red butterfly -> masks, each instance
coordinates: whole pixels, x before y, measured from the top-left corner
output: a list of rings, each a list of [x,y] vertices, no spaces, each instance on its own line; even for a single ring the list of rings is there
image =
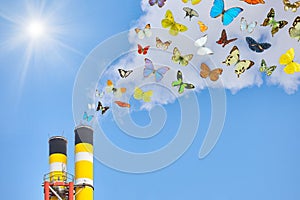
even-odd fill
[[[217,41],[215,42],[219,44],[223,44],[222,47],[224,47],[228,44],[236,40],[237,40],[237,38],[229,39],[228,41],[227,36],[225,29],[223,29],[221,35],[220,39]]]
[[[146,55],[150,47],[151,46],[147,46],[143,48],[139,43],[138,46],[138,53],[141,54]]]

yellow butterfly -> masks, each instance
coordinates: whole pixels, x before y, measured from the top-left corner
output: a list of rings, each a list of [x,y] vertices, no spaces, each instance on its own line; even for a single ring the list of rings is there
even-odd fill
[[[163,28],[170,28],[169,33],[174,36],[178,35],[179,32],[184,32],[188,30],[188,29],[185,25],[181,24],[175,22],[174,19],[172,12],[169,10],[167,10],[165,16],[165,20],[164,18],[161,22]]]
[[[201,32],[205,32],[208,28],[202,21],[198,21],[198,24]]]
[[[153,96],[153,91],[151,90],[149,90],[145,92],[141,89],[137,87],[136,86],[134,93],[134,98],[138,100],[143,100],[145,102],[150,102],[151,100],[152,94]]]
[[[201,2],[201,0],[182,0],[182,2],[187,3],[189,1],[191,1],[192,5],[195,5]]]
[[[282,65],[286,65],[284,69],[284,72],[288,74],[292,74],[296,72],[300,72],[300,64],[293,61],[294,57],[294,48],[290,48],[285,54],[281,55],[279,59],[279,63]]]

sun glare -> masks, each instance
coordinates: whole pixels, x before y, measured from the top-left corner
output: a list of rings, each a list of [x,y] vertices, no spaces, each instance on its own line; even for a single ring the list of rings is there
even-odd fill
[[[27,28],[27,32],[30,37],[35,39],[40,37],[45,34],[45,26],[42,22],[38,21],[33,21],[30,23],[29,24]]]

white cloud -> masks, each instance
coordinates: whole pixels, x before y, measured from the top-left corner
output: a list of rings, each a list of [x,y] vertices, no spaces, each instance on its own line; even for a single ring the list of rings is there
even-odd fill
[[[132,44],[132,50],[133,52],[122,58],[117,64],[112,67],[114,73],[108,74],[118,80],[117,85],[126,85],[128,91],[133,91],[135,86],[139,86],[148,85],[148,87],[153,89],[154,77],[143,78],[144,58],[146,57],[152,60],[156,68],[160,66],[168,66],[171,68],[160,83],[160,87],[164,85],[164,89],[157,87],[152,98],[152,104],[148,104],[143,107],[149,108],[156,103],[165,104],[173,101],[178,96],[177,89],[171,86],[172,81],[176,80],[177,69],[183,71],[184,81],[192,83],[196,86],[196,90],[201,90],[208,87],[223,87],[230,90],[235,93],[244,88],[256,86],[258,87],[263,84],[278,85],[284,89],[288,94],[292,94],[298,90],[300,73],[292,75],[288,75],[284,73],[283,68],[278,62],[280,56],[290,48],[294,46],[296,56],[294,60],[300,62],[300,57],[296,57],[300,52],[300,47],[298,42],[294,39],[290,38],[288,31],[297,15],[292,12],[283,10],[283,6],[281,1],[268,1],[262,5],[249,5],[242,1],[235,1],[225,0],[225,9],[235,6],[243,7],[244,11],[228,26],[223,26],[221,22],[221,16],[215,19],[210,17],[209,14],[213,1],[202,1],[200,4],[193,6],[189,3],[185,4],[178,0],[167,0],[166,5],[162,8],[154,7],[149,6],[148,1],[141,1],[141,6],[145,14],[138,19],[129,34],[129,40]],[[240,31],[240,20],[243,16],[248,22],[257,21],[258,25],[250,36],[261,42],[268,42],[272,44],[271,48],[266,50],[262,53],[257,53],[250,50],[244,38],[250,34]],[[255,62],[254,66],[248,70],[238,79],[235,73],[233,65],[229,67],[222,63],[226,58],[234,45],[238,46],[240,53],[240,60],[249,59]],[[183,24],[188,27],[188,31],[181,33],[177,36],[173,36],[168,33],[168,29],[162,28],[161,21],[164,17],[165,13],[168,9],[172,11],[175,21]],[[275,11],[275,20],[287,20],[289,23],[273,37],[271,35],[271,27],[266,27],[260,26],[272,6]],[[199,75],[201,62],[204,62],[212,68],[220,67],[224,69],[219,82],[215,83],[209,80],[202,79]],[[205,34],[209,35],[206,46],[213,50],[214,54],[210,56],[200,56],[196,55],[197,49],[194,45],[194,41]],[[184,67],[171,61],[172,53],[174,47],[178,47],[183,55],[193,53],[194,57],[188,66]],[[139,40],[134,30],[137,27],[142,28],[150,22],[153,35],[142,40]],[[268,77],[261,73],[259,69],[262,57],[266,60],[268,66],[277,65],[277,69],[273,72],[272,76]],[[216,43],[220,36],[222,29],[226,29],[228,38],[233,38],[237,36],[238,40],[229,44],[224,48]],[[167,51],[158,50],[155,46],[155,37],[158,36],[163,41],[172,40],[172,43]],[[198,11],[199,17],[193,17],[191,21],[187,18],[184,18],[185,12],[182,8],[186,6],[190,7]],[[134,72],[126,79],[119,79],[116,69],[120,67],[126,69],[134,69]],[[147,55],[143,56],[136,53],[138,43],[143,46],[150,45],[150,49]],[[208,30],[204,33],[200,32],[197,22],[199,19],[208,26]],[[165,93],[165,88],[174,93]],[[132,93],[122,98],[127,100]],[[142,88],[147,90],[147,86]]]

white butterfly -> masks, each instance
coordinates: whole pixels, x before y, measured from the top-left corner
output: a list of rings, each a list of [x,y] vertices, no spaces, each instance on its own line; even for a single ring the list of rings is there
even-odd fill
[[[98,89],[96,89],[95,96],[101,98],[104,96],[104,91],[103,91],[100,93]]]
[[[197,54],[202,56],[205,55],[209,55],[213,54],[213,52],[210,48],[206,47],[205,46],[205,45],[207,41],[207,35],[205,35],[195,41],[194,44],[196,47],[200,47],[199,48],[197,52]]]
[[[240,26],[240,30],[243,31],[247,30],[247,31],[249,34],[252,33],[257,25],[257,22],[255,21],[248,24],[246,20],[245,21],[244,17],[241,18]]]
[[[139,39],[144,39],[146,37],[151,37],[152,34],[151,29],[151,25],[149,24],[147,24],[144,29],[136,28],[135,27],[135,31],[137,34]]]
[[[91,110],[95,110],[96,109],[96,105],[94,104],[88,104],[88,109]]]

